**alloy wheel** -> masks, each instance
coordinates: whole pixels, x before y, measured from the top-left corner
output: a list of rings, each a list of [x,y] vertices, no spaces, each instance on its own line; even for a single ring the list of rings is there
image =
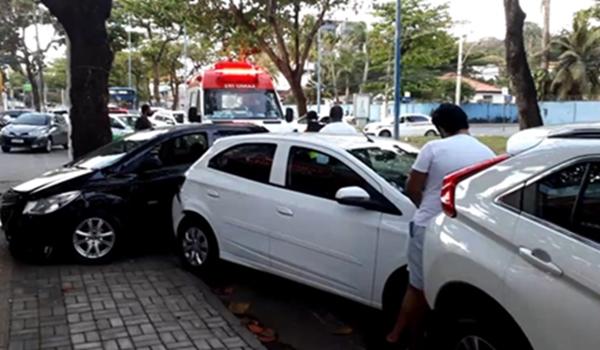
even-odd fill
[[[182,241],[182,246],[183,254],[186,260],[191,266],[196,267],[202,266],[208,258],[209,250],[209,242],[207,237],[203,231],[196,227],[190,227],[184,233]]]
[[[93,218],[89,218],[80,223],[73,235],[73,245],[77,253],[82,257],[90,260],[94,260],[102,258],[109,254],[114,247],[116,235],[115,236],[115,231],[111,224],[102,218],[95,217]]]
[[[487,341],[479,336],[474,335],[470,335],[462,338],[456,345],[455,350],[496,350],[496,348]]]

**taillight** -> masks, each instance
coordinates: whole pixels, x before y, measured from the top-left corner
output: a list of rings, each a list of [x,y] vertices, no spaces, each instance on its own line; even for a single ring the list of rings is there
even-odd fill
[[[499,163],[509,158],[509,155],[505,154],[462,169],[448,175],[444,178],[441,193],[441,200],[444,213],[450,217],[456,217],[457,213],[455,203],[455,193],[457,185],[462,181],[474,175]]]

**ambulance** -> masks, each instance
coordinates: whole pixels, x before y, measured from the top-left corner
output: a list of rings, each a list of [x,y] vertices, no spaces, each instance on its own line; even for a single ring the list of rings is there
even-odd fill
[[[189,79],[186,86],[186,98],[187,122],[217,123],[224,122],[238,122],[251,123],[262,126],[273,132],[292,132],[295,128],[293,121],[293,113],[290,109],[284,114],[272,77],[262,68],[249,62],[239,61],[221,61]]]

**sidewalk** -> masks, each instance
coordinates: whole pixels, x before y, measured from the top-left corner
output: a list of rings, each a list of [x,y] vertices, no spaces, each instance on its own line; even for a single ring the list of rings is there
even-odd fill
[[[166,256],[151,257],[124,261],[104,266],[85,266],[69,265],[39,266],[22,264],[12,260],[3,241],[0,247],[0,349],[152,349],[264,349],[260,344],[219,301],[199,278],[180,269],[173,258]]]

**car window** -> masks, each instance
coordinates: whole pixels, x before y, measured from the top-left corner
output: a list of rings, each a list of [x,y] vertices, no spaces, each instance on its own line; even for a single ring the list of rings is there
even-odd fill
[[[119,123],[115,118],[110,118],[110,127],[116,129],[124,129],[124,126]]]
[[[276,149],[276,145],[272,144],[256,143],[251,144],[243,144],[227,149],[211,159],[208,166],[213,169],[244,178],[255,181],[268,184],[270,179],[271,170],[274,156]]]
[[[600,163],[592,163],[589,170],[589,175],[583,190],[577,216],[574,221],[576,225],[576,233],[581,235],[598,243],[600,243],[600,219],[599,215],[600,211]]]
[[[423,116],[408,116],[407,118],[408,122],[414,123],[418,123],[429,122],[429,119]]]
[[[205,153],[208,148],[208,143],[206,133],[197,133],[195,134],[186,135],[165,141],[159,146],[158,153],[159,158],[163,166],[167,167],[185,165],[190,165],[200,158]]]
[[[545,177],[537,182],[526,187],[523,192],[522,209],[524,212],[569,230],[573,230],[573,222],[574,208],[584,180],[587,164],[577,164],[564,169]]]
[[[413,164],[416,159],[416,154],[406,152],[400,149],[388,149],[377,147],[364,148],[351,150],[349,152],[358,159],[373,170],[396,188],[402,191],[407,180]]]
[[[335,158],[322,152],[310,149],[298,147],[292,147],[289,154],[286,185],[291,190],[323,198],[335,200],[335,196],[339,189],[346,187],[355,186],[368,190],[370,187],[364,179],[342,162]]]

